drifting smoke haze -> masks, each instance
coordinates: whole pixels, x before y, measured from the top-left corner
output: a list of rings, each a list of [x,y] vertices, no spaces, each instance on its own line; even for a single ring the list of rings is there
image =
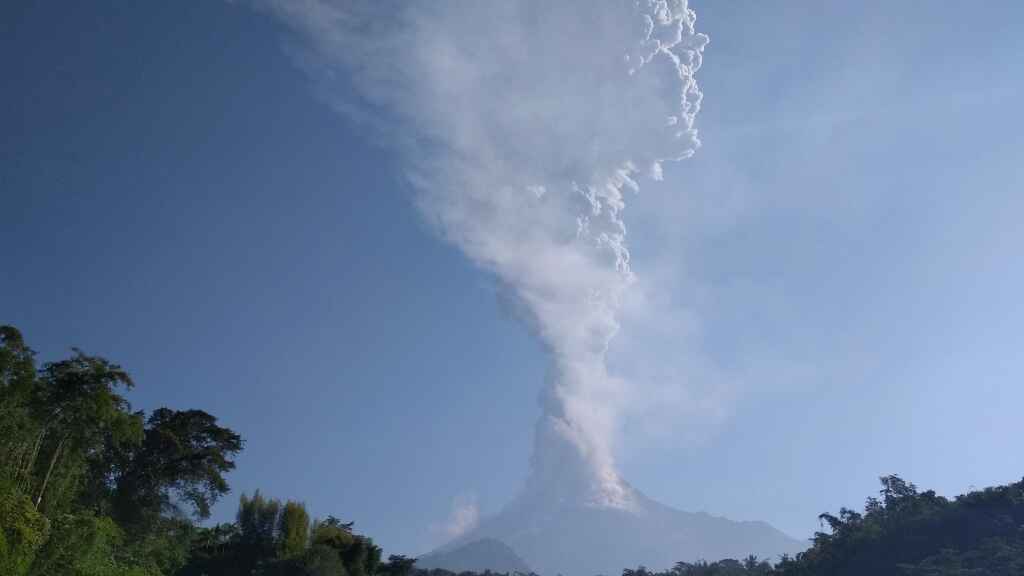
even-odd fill
[[[494,274],[515,301],[517,309],[550,354],[551,366],[538,425],[528,489],[557,498],[570,495],[596,505],[629,508],[630,492],[616,470],[612,449],[620,409],[630,392],[628,383],[608,372],[605,353],[618,328],[616,315],[633,280],[622,210],[643,178],[661,179],[662,163],[689,157],[699,145],[693,123],[702,99],[694,79],[707,37],[694,31],[694,14],[684,1],[467,2],[367,3],[269,0],[255,5],[286,23],[300,40],[294,54],[323,96],[342,113],[368,126],[379,140],[397,148],[425,218],[478,265]]]
[[[460,495],[453,501],[451,510],[445,522],[431,525],[430,530],[433,534],[439,536],[445,541],[450,541],[463,535],[478,526],[480,515],[479,506],[475,495]]]

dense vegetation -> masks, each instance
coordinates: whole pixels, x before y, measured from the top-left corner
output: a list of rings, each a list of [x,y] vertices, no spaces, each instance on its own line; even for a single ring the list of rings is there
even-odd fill
[[[879,497],[868,498],[863,513],[844,508],[837,515],[821,514],[819,518],[828,531],[814,534],[812,547],[795,558],[783,557],[774,567],[753,557],[743,561],[723,560],[715,563],[679,564],[667,572],[650,572],[643,568],[623,571],[623,576],[742,576],[746,575],[807,576],[1024,576],[1024,482],[977,491],[949,500],[930,491],[922,492],[897,476],[882,477]]]
[[[823,514],[819,517],[830,531],[815,534],[812,548],[793,559],[783,559],[776,568],[776,574],[783,576],[849,576],[869,574],[876,576],[967,576],[971,575],[1008,576],[1024,574],[1024,480],[1014,484],[977,491],[949,500],[930,491],[919,492],[915,486],[895,476],[883,477],[880,498],[868,498],[863,513],[841,508],[839,515]]]
[[[200,410],[157,409],[148,415],[133,410],[123,394],[134,385],[128,374],[115,363],[74,350],[70,358],[37,366],[34,355],[15,328],[0,326],[0,576],[455,576],[443,570],[417,570],[413,559],[394,555],[383,562],[381,548],[335,517],[313,521],[302,503],[272,500],[258,493],[241,497],[236,522],[203,527],[213,504],[230,491],[226,479],[243,444],[239,435],[217,424],[216,418]],[[862,513],[843,508],[838,515],[822,514],[819,518],[829,531],[815,534],[812,547],[794,558],[783,557],[775,566],[757,558],[676,564],[672,569],[658,573],[643,567],[623,571],[622,576],[1018,576],[1024,573],[1024,482],[974,492],[949,500],[892,476],[883,478],[879,497],[869,498]]]
[[[74,349],[70,358],[36,367],[35,356],[17,329],[3,325],[0,329],[0,576],[97,576],[232,575],[403,576],[412,569],[413,560],[398,556],[381,563],[381,549],[334,517],[312,522],[303,504],[266,499],[258,493],[241,498],[236,522],[207,528],[197,523],[208,518],[213,504],[230,491],[225,475],[235,467],[233,459],[244,446],[241,437],[201,410],[158,409],[148,415],[133,410],[123,394],[135,384],[120,366]]]
[[[194,530],[193,520],[206,519],[213,504],[230,489],[224,475],[235,467],[232,458],[243,448],[240,436],[218,425],[214,417],[200,410],[179,411],[162,408],[147,415],[133,410],[123,394],[134,385],[128,374],[115,363],[74,350],[72,357],[37,368],[34,355],[15,328],[0,327],[0,572],[3,576],[38,575],[168,575],[186,562]]]

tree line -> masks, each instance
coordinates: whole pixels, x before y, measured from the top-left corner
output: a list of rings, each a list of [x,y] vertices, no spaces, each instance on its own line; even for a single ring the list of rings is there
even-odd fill
[[[208,518],[212,505],[230,490],[225,475],[235,467],[234,458],[244,446],[241,437],[201,410],[158,409],[149,414],[132,409],[124,394],[135,385],[128,373],[118,365],[75,349],[69,358],[37,367],[34,352],[25,344],[18,329],[4,325],[0,329],[0,563],[0,574],[15,576],[100,575],[142,576],[172,574],[188,557],[195,522]]]
[[[336,517],[314,520],[301,502],[275,500],[258,493],[241,496],[235,522],[204,526],[214,504],[230,492],[226,475],[235,468],[234,459],[244,446],[242,438],[202,410],[157,409],[149,414],[134,410],[123,394],[135,385],[128,373],[118,365],[74,348],[69,358],[40,365],[16,328],[0,325],[0,576],[476,576],[470,573],[417,569],[413,558],[393,554],[384,561],[381,548]],[[622,576],[1015,576],[1024,575],[1024,482],[985,489],[949,499],[924,491],[896,476],[885,476],[878,496],[868,498],[862,512],[845,508],[819,516],[823,529],[814,535],[809,549],[793,557],[783,556],[774,562],[754,557],[680,563],[658,572],[641,566],[624,570]]]

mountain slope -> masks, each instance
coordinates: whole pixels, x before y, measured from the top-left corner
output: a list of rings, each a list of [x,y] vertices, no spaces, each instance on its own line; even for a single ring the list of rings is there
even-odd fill
[[[439,550],[443,552],[457,549],[470,542],[486,538],[500,540],[517,552],[533,569],[546,576],[586,576],[619,574],[623,568],[642,564],[657,569],[671,567],[676,561],[713,560],[729,557],[738,558],[753,554],[774,560],[782,553],[794,554],[807,546],[763,522],[737,522],[703,513],[682,512],[656,502],[629,487],[628,506],[602,506],[561,496],[553,497],[540,492],[524,493],[498,514],[485,520],[474,530]]]
[[[430,569],[439,568],[458,573],[465,571],[482,572],[489,570],[493,572],[510,573],[516,572],[527,573],[531,571],[528,565],[507,545],[497,540],[489,538],[472,541],[450,550],[440,550],[418,558],[416,564],[417,568]]]

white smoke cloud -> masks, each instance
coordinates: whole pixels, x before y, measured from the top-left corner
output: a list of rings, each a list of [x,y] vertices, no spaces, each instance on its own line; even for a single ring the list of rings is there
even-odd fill
[[[707,37],[694,31],[694,15],[684,0],[585,0],[569,1],[361,3],[324,0],[254,0],[257,6],[283,20],[300,39],[296,57],[310,73],[319,91],[342,113],[369,126],[383,144],[398,147],[424,216],[479,266],[493,273],[518,301],[517,307],[551,354],[551,370],[538,427],[530,488],[580,495],[602,505],[627,506],[628,493],[616,472],[612,447],[620,411],[629,392],[626,383],[608,372],[605,359],[625,290],[633,283],[622,215],[628,194],[637,190],[639,177],[661,179],[663,162],[688,158],[699,145],[693,123],[702,99],[694,79]]]
[[[476,496],[470,494],[457,496],[452,503],[452,508],[447,519],[444,523],[430,525],[430,531],[434,534],[440,536],[446,541],[455,539],[474,529],[479,523],[480,514]]]

